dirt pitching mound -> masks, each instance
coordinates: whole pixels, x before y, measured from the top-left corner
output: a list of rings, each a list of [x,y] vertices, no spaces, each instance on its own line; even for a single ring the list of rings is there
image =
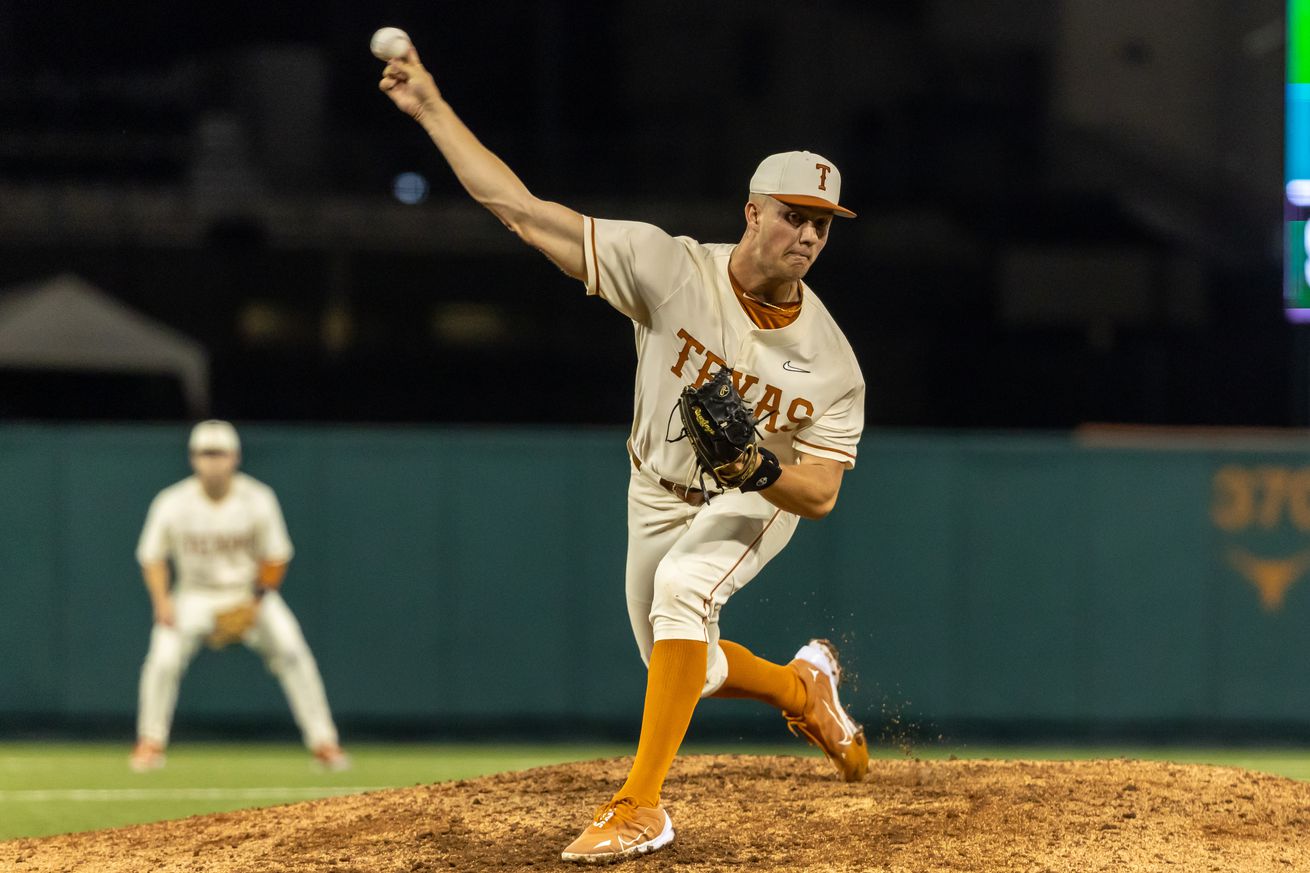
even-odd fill
[[[678,834],[672,847],[630,863],[631,869],[693,871],[751,870],[896,871],[1117,871],[1310,871],[1310,784],[1234,769],[1119,760],[1078,762],[876,760],[865,783],[841,785],[822,759],[745,756],[690,757],[676,761],[664,798]],[[631,759],[611,759],[452,782],[110,830],[0,843],[0,871],[125,873],[129,871],[401,873],[452,871],[577,869],[558,860],[560,850],[586,825],[592,811],[624,777]]]

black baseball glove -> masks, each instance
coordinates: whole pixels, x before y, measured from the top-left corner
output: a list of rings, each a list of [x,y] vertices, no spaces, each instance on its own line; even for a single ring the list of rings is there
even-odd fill
[[[699,388],[688,386],[682,391],[677,408],[683,424],[683,434],[690,442],[703,475],[708,475],[724,490],[738,488],[743,491],[759,491],[772,485],[782,473],[777,457],[767,449],[760,447],[756,419],[732,383],[732,369],[721,367],[716,373]]]

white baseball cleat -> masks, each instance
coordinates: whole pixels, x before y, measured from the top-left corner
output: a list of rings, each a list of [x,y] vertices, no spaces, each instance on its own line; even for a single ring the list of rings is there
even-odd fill
[[[141,773],[161,769],[165,766],[166,758],[163,752],[163,747],[158,743],[146,739],[142,739],[137,742],[129,759],[129,766],[134,772]]]
[[[835,647],[828,640],[814,639],[800,649],[788,666],[797,673],[806,691],[805,711],[798,714],[783,712],[792,734],[802,735],[812,744],[820,748],[834,765],[844,782],[862,781],[868,772],[868,751],[863,727],[853,720],[842,705],[838,696],[841,669]]]

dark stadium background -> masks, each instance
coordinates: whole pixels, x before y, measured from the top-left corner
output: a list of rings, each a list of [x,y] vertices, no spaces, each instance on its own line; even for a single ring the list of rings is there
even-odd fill
[[[200,341],[211,355],[212,414],[245,422],[625,422],[632,408],[630,327],[470,203],[423,134],[375,90],[381,65],[367,53],[368,34],[384,23],[407,28],[455,109],[539,194],[601,216],[645,220],[700,239],[736,241],[746,181],[761,156],[806,147],[837,162],[856,221],[840,224],[809,279],[844,327],[864,366],[872,426],[1063,429],[1087,422],[1279,426],[1305,423],[1302,338],[1283,321],[1280,303],[1283,3],[1147,4],[1121,20],[1084,19],[1047,0],[904,0],[900,2],[539,2],[105,3],[0,1],[0,290],[72,272],[132,307]],[[183,420],[190,415],[177,384],[164,378],[0,369],[0,416],[10,418]],[[424,204],[400,205],[391,190],[401,172],[419,172],[431,185]]]

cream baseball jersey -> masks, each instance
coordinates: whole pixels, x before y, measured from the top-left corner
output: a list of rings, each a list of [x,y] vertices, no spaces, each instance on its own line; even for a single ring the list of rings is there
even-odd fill
[[[229,493],[218,503],[208,498],[198,478],[191,476],[161,491],[151,503],[135,556],[141,564],[173,559],[178,589],[251,589],[257,579],[260,561],[281,562],[290,560],[293,550],[278,500],[270,487],[241,472],[234,475]]]
[[[662,476],[688,484],[695,478],[696,460],[686,441],[668,442],[681,426],[672,412],[684,385],[701,385],[723,364],[733,369],[736,389],[755,411],[763,443],[785,463],[795,462],[798,452],[835,460],[853,468],[863,425],[864,381],[852,348],[816,294],[802,283],[802,307],[795,321],[783,327],[762,330],[753,323],[734,293],[728,270],[733,244],[703,244],[685,237],[673,237],[651,224],[586,218],[584,228],[587,292],[600,297],[633,320],[638,357],[631,448],[637,458]]]

